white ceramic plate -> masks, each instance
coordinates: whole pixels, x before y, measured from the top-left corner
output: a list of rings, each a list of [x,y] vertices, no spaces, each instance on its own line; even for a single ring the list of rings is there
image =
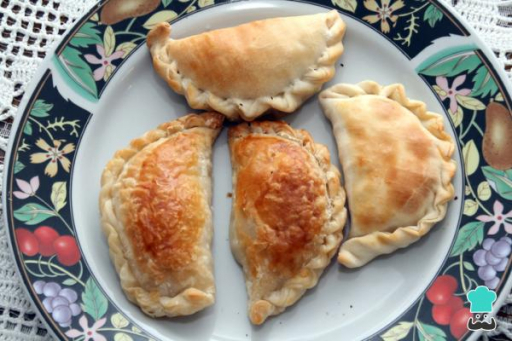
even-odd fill
[[[339,9],[347,25],[344,41],[345,51],[338,63],[336,76],[326,87],[340,82],[355,83],[365,80],[374,80],[382,84],[403,83],[409,97],[424,101],[430,110],[445,115],[445,127],[459,144],[454,157],[459,166],[454,181],[457,199],[450,204],[446,218],[425,238],[408,248],[377,259],[363,268],[348,270],[334,262],[326,270],[317,287],[309,291],[298,303],[259,327],[252,327],[247,317],[246,294],[242,272],[229,250],[228,233],[231,199],[226,195],[232,191],[230,162],[225,129],[214,147],[214,251],[217,294],[215,305],[191,317],[172,319],[153,319],[146,316],[123,295],[117,275],[108,255],[107,243],[101,231],[98,206],[100,176],[104,166],[117,150],[126,146],[130,140],[166,121],[172,120],[192,111],[182,97],[172,92],[153,70],[149,53],[145,45],[135,48],[151,25],[214,1],[166,1],[149,13],[107,25],[98,22],[96,16],[107,9],[99,5],[79,23],[44,66],[31,92],[25,96],[24,111],[18,118],[6,174],[4,200],[16,258],[30,294],[55,333],[63,338],[90,331],[116,341],[153,338],[163,340],[355,340],[388,335],[388,340],[411,339],[455,339],[449,326],[440,326],[432,318],[432,304],[423,298],[431,283],[443,272],[459,281],[457,293],[461,295],[484,282],[479,276],[472,257],[491,227],[474,217],[492,213],[495,200],[505,206],[504,213],[511,209],[510,197],[487,174],[492,171],[509,180],[507,173],[496,169],[486,170],[488,162],[482,158],[481,147],[484,111],[490,102],[497,102],[510,111],[510,98],[501,81],[502,76],[487,59],[485,47],[438,3],[417,1],[395,9],[397,25],[385,36],[379,23],[372,25],[368,22],[371,11],[355,1],[309,2],[275,1],[245,1],[220,4],[191,13],[173,24],[173,37],[178,38],[259,19],[326,12],[331,6]],[[329,147],[333,163],[340,166],[330,124],[322,113],[317,98],[313,97],[295,113],[284,118],[291,126],[308,130],[315,140]],[[39,280],[75,290],[80,310],[67,322],[42,304],[47,294],[41,293]],[[63,146],[73,143],[73,151],[63,155],[73,163],[68,173],[60,163],[55,173],[48,172],[47,163],[34,163],[34,153],[43,152],[36,143],[41,138],[51,147],[53,141],[62,140],[56,151],[69,151]],[[68,240],[56,255],[41,254],[41,243],[29,236],[42,225],[76,241],[81,253],[73,259],[74,244]],[[456,116],[446,112],[451,103],[431,87],[444,78],[454,91],[471,88],[470,100],[456,102],[462,111],[462,129]],[[408,33],[407,18],[417,19],[419,34],[413,33],[409,46],[398,39]],[[487,92],[479,95],[478,73],[488,72],[492,81]],[[29,182],[36,177],[40,186],[32,186],[27,199],[12,193],[23,192],[19,180]],[[508,272],[508,268],[495,274],[500,283],[492,289],[503,293]],[[104,78],[94,80],[94,70],[103,67]],[[488,236],[496,240],[506,233],[501,228],[498,235]],[[94,64],[94,60],[106,61],[108,65]],[[110,65],[117,66],[115,72],[109,75]],[[457,88],[452,85],[457,78],[461,81]],[[51,125],[62,118],[63,124]],[[479,118],[471,120],[474,111]]]

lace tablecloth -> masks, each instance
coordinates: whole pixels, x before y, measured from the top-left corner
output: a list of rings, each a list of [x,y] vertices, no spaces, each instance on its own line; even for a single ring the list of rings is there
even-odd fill
[[[12,122],[27,86],[48,50],[58,42],[61,36],[70,25],[95,4],[96,0],[0,0],[0,176],[3,169],[3,160]],[[51,339],[43,322],[38,319],[20,284],[9,250],[5,229],[0,224],[0,340],[44,340]],[[454,0],[446,3],[465,18],[495,53],[502,67],[507,71],[508,77],[512,82],[512,0]],[[493,340],[512,340],[512,295],[507,298],[508,305],[504,306],[500,312],[501,318],[497,331],[491,335]]]

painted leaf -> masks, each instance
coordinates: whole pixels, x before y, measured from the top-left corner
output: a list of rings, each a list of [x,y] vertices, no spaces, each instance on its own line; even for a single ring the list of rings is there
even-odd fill
[[[479,199],[485,201],[489,199],[491,195],[491,190],[488,182],[486,181],[482,181],[478,186],[477,190],[477,194]]]
[[[114,51],[116,40],[114,32],[111,26],[107,26],[104,33],[103,42],[105,50],[105,56],[110,56]]]
[[[83,60],[81,52],[76,49],[67,46],[63,51],[59,58],[60,64],[71,79],[95,98],[99,97],[98,96],[97,91],[97,86],[95,81],[93,77],[92,71],[88,63],[84,60]]]
[[[467,109],[474,110],[485,110],[485,105],[479,100],[475,98],[461,95],[456,94],[458,95],[455,95],[457,102],[463,107]]]
[[[380,336],[384,341],[396,341],[404,339],[409,333],[414,324],[411,322],[399,322],[398,325],[397,325],[390,329]]]
[[[131,330],[137,333],[141,333],[142,332],[138,327],[134,326],[133,325],[131,329],[133,329]]]
[[[445,97],[447,96],[447,92],[437,85],[433,85],[433,88],[440,97]]]
[[[332,0],[332,4],[341,8],[349,12],[354,13],[355,13],[357,6],[357,1],[355,0]]]
[[[209,6],[214,4],[214,0],[199,0],[198,3],[199,7],[201,8]]]
[[[443,13],[434,5],[429,5],[426,10],[424,14],[423,20],[427,22],[432,27],[434,27],[437,22],[437,21],[441,21],[443,17]]]
[[[467,175],[471,175],[478,169],[479,161],[480,163],[480,158],[478,150],[474,141],[475,140],[470,140],[463,148],[462,150],[465,168],[465,171]]]
[[[419,68],[419,73],[429,76],[441,76],[450,77],[464,73],[468,73],[474,71],[481,63],[480,59],[475,55],[473,51],[464,51],[446,56],[443,56],[439,59],[426,65],[422,64]]]
[[[474,84],[472,89],[471,96],[482,96],[484,97],[490,95],[492,96],[498,92],[498,87],[494,79],[490,74],[486,66],[482,64],[478,69],[475,75],[472,80]]]
[[[481,61],[477,55],[471,55],[464,58],[458,59],[452,70],[452,71],[447,73],[447,77],[455,76],[460,74],[467,73],[474,71],[477,67],[481,65]]]
[[[100,14],[96,13],[92,16],[91,16],[90,20],[96,22],[100,21],[99,20],[99,15]]]
[[[164,22],[170,21],[174,19],[178,16],[176,12],[168,10],[164,10],[156,13],[151,16],[142,26],[148,30],[150,30],[151,29],[159,23]]]
[[[16,174],[23,170],[25,167],[25,165],[19,161],[16,161],[14,167],[14,174]]]
[[[98,287],[95,281],[91,278],[89,278],[86,283],[84,292],[81,295],[83,303],[82,306],[82,310],[91,316],[94,320],[98,320],[104,316],[107,311],[108,307],[108,301]]]
[[[478,205],[476,201],[471,199],[466,199],[464,205],[464,215],[471,216],[472,216],[476,213],[478,209]]]
[[[122,57],[123,59],[127,57],[132,50],[137,46],[135,43],[131,42],[125,42],[120,44],[119,44],[116,49],[116,51],[123,51],[124,53]]]
[[[27,144],[25,140],[25,138],[23,138],[22,141],[21,146],[17,149],[21,152],[24,152],[30,150],[31,146],[32,145]]]
[[[469,186],[466,185],[465,188],[465,195],[469,195],[471,194],[471,190]]]
[[[114,337],[114,341],[131,341],[133,340],[128,334],[124,333],[116,333]]]
[[[420,340],[421,341],[442,341],[446,340],[446,336],[445,332],[441,329],[435,326],[429,325],[424,323],[418,322],[418,336]]]
[[[116,313],[111,316],[111,322],[114,327],[118,329],[121,329],[129,325],[129,321],[121,314],[120,313]]]
[[[498,95],[496,95],[495,99],[496,101],[500,101],[503,102],[504,100],[503,94],[501,93],[502,92],[498,93]]]
[[[54,207],[57,212],[65,206],[66,204],[67,193],[66,182],[55,182],[52,187],[51,197],[51,201],[54,206]]]
[[[61,283],[64,285],[68,286],[72,286],[76,284],[77,282],[73,279],[69,278],[65,280]]]
[[[186,13],[190,13],[196,10],[197,10],[196,6],[191,6],[187,9]]]
[[[512,200],[512,170],[503,171],[495,169],[489,166],[486,166],[481,168],[491,188],[502,197],[508,200]]]
[[[475,271],[475,269],[473,265],[474,264],[469,263],[471,262],[464,261],[463,264],[464,268],[468,270],[469,271]]]
[[[162,4],[164,8],[165,7],[169,6],[172,2],[172,0],[162,0]]]
[[[70,41],[70,45],[77,47],[86,47],[91,45],[102,44],[102,40],[100,36],[100,31],[96,28],[96,24],[91,22],[86,22],[78,31],[73,37]]]
[[[39,223],[51,217],[55,216],[55,212],[43,206],[36,203],[29,203],[18,209],[13,212],[15,218],[20,221],[28,225],[34,225]]]
[[[48,112],[53,108],[53,104],[46,103],[44,100],[38,99],[34,104],[31,110],[30,115],[35,117],[42,118],[47,117],[49,116]]]
[[[459,126],[461,123],[463,119],[463,111],[461,107],[459,105],[455,114],[452,113],[451,110],[448,110],[453,123],[455,128]]]
[[[107,65],[105,69],[105,72],[103,77],[104,81],[107,81],[111,76],[114,70],[114,67],[111,65]]]
[[[466,251],[472,250],[478,245],[482,243],[484,236],[484,222],[478,222],[471,222],[464,225],[459,231],[457,235],[455,243],[452,249],[451,256],[458,256]]]
[[[27,121],[24,127],[23,133],[27,135],[32,135],[33,131],[32,123],[33,122]]]

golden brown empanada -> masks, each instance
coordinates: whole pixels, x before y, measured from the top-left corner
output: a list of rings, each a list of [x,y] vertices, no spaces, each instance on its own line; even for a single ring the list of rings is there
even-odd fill
[[[443,120],[440,115],[427,111],[425,103],[408,99],[402,85],[396,84],[383,87],[374,82],[368,81],[356,85],[338,84],[322,92],[319,97],[323,110],[332,123],[342,167],[351,220],[349,238],[342,244],[338,258],[339,263],[351,268],[362,266],[379,255],[391,253],[397,249],[406,247],[427,233],[435,223],[443,219],[446,213],[447,203],[454,195],[454,189],[451,182],[456,169],[455,162],[451,159],[455,145],[444,129]]]
[[[205,113],[200,115],[192,114],[164,124],[131,142],[130,146],[117,152],[104,170],[101,183],[100,206],[103,229],[107,237],[111,258],[119,275],[122,287],[128,298],[150,316],[176,316],[192,314],[214,303],[215,293],[213,263],[210,247],[212,236],[212,214],[210,206],[212,194],[211,167],[212,146],[221,129],[224,117],[217,113]]]
[[[151,30],[147,38],[147,43],[151,53],[155,70],[168,84],[177,93],[185,95],[190,107],[197,109],[211,109],[222,113],[232,120],[241,118],[251,121],[271,108],[288,113],[295,111],[307,98],[319,91],[322,85],[333,77],[335,72],[334,64],[343,52],[342,38],[345,31],[345,25],[336,10],[326,13],[304,16],[278,18],[256,21],[235,27],[216,30],[178,40],[170,39],[171,27],[168,23],[161,23]]]
[[[342,239],[342,230],[346,220],[345,194],[340,184],[340,173],[330,162],[329,152],[325,146],[315,143],[310,135],[304,130],[295,130],[283,122],[267,122],[243,123],[229,130],[228,136],[233,172],[233,201],[230,231],[231,249],[236,259],[243,267],[249,299],[249,317],[253,324],[262,324],[269,316],[278,314],[294,303],[310,288],[316,285],[319,277],[335,253]]]

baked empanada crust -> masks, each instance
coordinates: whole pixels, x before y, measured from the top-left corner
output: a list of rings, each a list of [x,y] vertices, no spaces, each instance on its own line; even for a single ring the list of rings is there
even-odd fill
[[[456,170],[455,162],[451,159],[455,146],[450,136],[445,132],[442,115],[426,111],[425,103],[407,98],[403,86],[399,84],[383,86],[367,80],[357,85],[339,84],[323,91],[319,97],[325,114],[332,123],[342,167],[351,220],[349,238],[342,244],[338,257],[339,262],[348,267],[360,267],[376,257],[408,246],[430,231],[434,224],[445,217],[448,202],[454,197],[454,188],[451,182]]]
[[[315,286],[321,274],[337,250],[342,238],[342,230],[346,220],[345,194],[340,184],[340,173],[330,162],[329,152],[325,146],[315,143],[310,135],[304,130],[295,130],[283,122],[254,122],[250,124],[242,124],[230,129],[228,135],[233,171],[233,203],[230,230],[230,240],[232,251],[236,259],[243,267],[249,299],[249,317],[253,324],[261,324],[271,315],[279,314],[299,299],[306,290]]]
[[[190,106],[196,109],[211,109],[222,113],[232,120],[238,119],[253,120],[271,108],[288,113],[295,111],[307,98],[319,91],[322,85],[333,77],[335,72],[334,64],[343,52],[342,38],[345,31],[345,25],[336,10],[326,13],[304,16],[278,18],[256,21],[234,27],[216,30],[177,40],[169,39],[172,27],[167,23],[160,23],[148,33],[147,43],[151,53],[155,70],[168,84],[174,91],[185,96]]]
[[[213,263],[210,247],[212,237],[211,188],[211,162],[212,146],[221,129],[224,117],[217,113],[205,113],[201,115],[191,114],[164,124],[132,141],[128,147],[118,151],[107,165],[102,176],[100,198],[100,207],[103,230],[108,240],[110,256],[120,277],[121,285],[128,298],[150,316],[176,316],[192,314],[214,303],[215,293]]]

